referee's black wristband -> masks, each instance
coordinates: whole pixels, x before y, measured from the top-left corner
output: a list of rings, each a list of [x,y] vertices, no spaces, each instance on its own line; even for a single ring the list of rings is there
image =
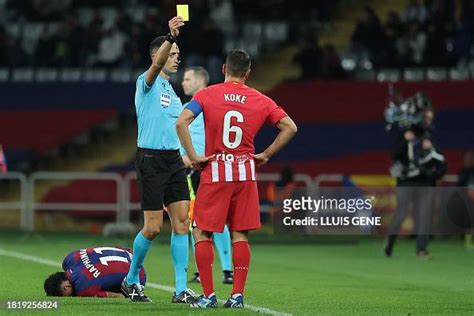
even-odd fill
[[[172,37],[171,33],[168,33],[166,36],[166,41],[170,42],[172,44],[176,42],[177,42],[177,40],[173,35]]]

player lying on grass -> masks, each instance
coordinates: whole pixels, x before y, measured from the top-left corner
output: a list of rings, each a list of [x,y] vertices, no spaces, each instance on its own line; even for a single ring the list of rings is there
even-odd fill
[[[44,290],[48,296],[70,296],[93,297],[117,297],[124,298],[121,288],[121,283],[129,271],[132,255],[130,248],[114,247],[93,247],[89,248],[75,250],[68,254],[64,259],[62,265],[64,272],[57,272],[50,275],[44,282]],[[146,275],[143,267],[140,267],[140,283],[143,288],[146,282]]]

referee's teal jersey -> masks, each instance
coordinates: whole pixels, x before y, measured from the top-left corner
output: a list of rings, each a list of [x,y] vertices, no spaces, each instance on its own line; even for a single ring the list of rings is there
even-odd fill
[[[182,110],[182,104],[180,99],[176,94],[169,81],[158,75],[155,80],[152,86],[148,86],[145,80],[146,71],[138,77],[136,84],[135,102],[137,118],[138,134],[137,147],[158,150],[176,150],[180,148],[180,144],[175,125],[178,118]]]
[[[189,129],[193,146],[195,150],[198,155],[205,155],[205,145],[204,114],[196,116],[193,122],[189,125]],[[187,155],[185,149],[181,145],[180,151],[181,155]],[[183,106],[183,108],[187,108],[186,107],[189,102]]]

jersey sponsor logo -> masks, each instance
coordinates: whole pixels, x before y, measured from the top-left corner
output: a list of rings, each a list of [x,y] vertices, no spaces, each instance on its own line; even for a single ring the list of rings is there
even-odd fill
[[[160,100],[161,105],[165,108],[168,108],[166,107],[170,106],[172,98],[171,95],[165,93],[161,93]]]
[[[215,157],[216,162],[217,161],[232,162],[236,161],[240,162],[244,162],[251,159],[252,157],[248,154],[235,155],[233,154],[223,152],[221,153],[217,153]]]
[[[229,93],[224,93],[224,101],[229,102],[234,102],[242,104],[245,104],[247,97],[248,96],[243,96],[239,94]]]
[[[213,183],[220,182],[247,181],[251,180],[252,181],[256,181],[255,164],[253,158],[250,154],[235,155],[223,152],[223,153],[216,154],[215,160],[211,161],[211,180]],[[219,170],[219,162],[224,165],[223,169]],[[223,174],[220,173],[223,171]]]
[[[219,153],[220,154],[216,154],[215,160],[218,161],[222,161],[233,162],[235,160],[235,156],[233,154]]]

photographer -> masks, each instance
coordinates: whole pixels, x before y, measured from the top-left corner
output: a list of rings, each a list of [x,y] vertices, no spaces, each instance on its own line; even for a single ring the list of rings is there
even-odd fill
[[[431,132],[433,124],[434,114],[428,99],[420,93],[402,103],[399,108],[399,116],[396,120],[399,128],[396,142],[392,152],[393,165],[391,169],[392,175],[397,178],[397,205],[395,213],[387,232],[387,242],[384,250],[387,257],[392,255],[394,244],[409,207],[412,206],[417,244],[416,248],[418,258],[429,259],[429,253],[427,249],[428,244],[431,219],[431,213],[433,205],[433,187],[436,186],[436,181],[443,176],[447,168],[445,160],[433,143]]]

